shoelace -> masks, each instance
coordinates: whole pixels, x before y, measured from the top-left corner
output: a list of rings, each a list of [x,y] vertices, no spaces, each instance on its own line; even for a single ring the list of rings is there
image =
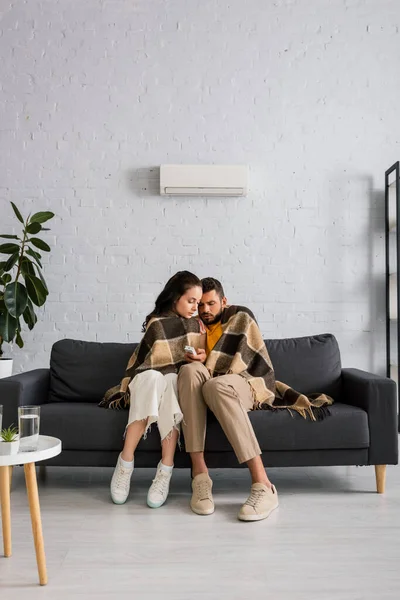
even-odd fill
[[[159,470],[157,473],[152,486],[154,491],[163,495],[166,493],[167,488],[169,480],[169,474],[163,470]]]
[[[206,480],[202,479],[201,481],[197,482],[196,483],[196,493],[200,500],[211,500],[211,492],[209,482]]]
[[[255,509],[265,493],[265,491],[261,489],[252,489],[250,495],[244,504],[250,506]]]
[[[120,466],[118,470],[116,479],[115,486],[122,489],[127,490],[129,484],[130,478],[130,472],[128,469],[124,469],[124,467]]]

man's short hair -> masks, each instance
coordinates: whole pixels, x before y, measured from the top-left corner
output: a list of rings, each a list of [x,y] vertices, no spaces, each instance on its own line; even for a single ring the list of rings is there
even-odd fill
[[[208,277],[201,280],[202,288],[203,293],[205,293],[215,290],[221,299],[225,296],[224,290],[221,283],[217,279],[210,277]]]

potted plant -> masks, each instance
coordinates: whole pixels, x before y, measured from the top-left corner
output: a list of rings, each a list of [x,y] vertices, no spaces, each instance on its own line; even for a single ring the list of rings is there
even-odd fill
[[[4,358],[3,353],[3,342],[11,343],[15,342],[20,349],[24,344],[21,335],[21,317],[31,331],[37,322],[34,306],[41,307],[45,302],[48,295],[48,289],[42,274],[41,255],[39,251],[50,252],[50,246],[36,235],[43,231],[49,230],[41,225],[55,216],[53,212],[38,212],[24,219],[15,204],[11,202],[12,207],[16,217],[22,225],[22,231],[21,235],[0,234],[0,238],[4,238],[9,241],[0,245],[0,254],[6,255],[6,260],[0,260],[0,378],[10,376],[12,372],[12,358]]]
[[[18,429],[14,426],[12,424],[9,428],[5,428],[0,431],[0,455],[13,455],[18,453],[19,445]]]

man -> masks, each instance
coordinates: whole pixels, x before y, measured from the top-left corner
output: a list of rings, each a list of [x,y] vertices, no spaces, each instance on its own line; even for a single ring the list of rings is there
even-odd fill
[[[227,301],[221,283],[213,278],[202,279],[203,295],[198,308],[199,316],[206,329],[206,346],[204,350],[198,350],[196,356],[186,354],[187,364],[181,368],[178,377],[178,385],[179,399],[183,416],[183,429],[186,450],[190,453],[192,464],[192,488],[193,492],[190,505],[193,512],[202,515],[212,514],[215,510],[212,494],[212,484],[204,457],[204,450],[206,431],[207,408],[211,410],[219,422],[237,457],[239,463],[246,463],[250,471],[252,481],[251,492],[249,497],[238,513],[238,519],[245,521],[252,521],[264,519],[278,506],[278,496],[275,488],[268,479],[261,457],[261,451],[252,426],[247,413],[254,408],[254,393],[248,381],[239,374],[219,374],[213,378],[204,364],[223,334],[227,315],[235,312],[235,308],[247,312],[252,318],[252,313],[243,307],[227,307]]]

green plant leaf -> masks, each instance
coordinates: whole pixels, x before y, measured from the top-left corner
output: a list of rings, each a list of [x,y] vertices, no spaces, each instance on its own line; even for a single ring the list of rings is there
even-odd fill
[[[7,263],[7,261],[0,261],[0,275],[3,271],[4,273],[4,268]]]
[[[3,443],[6,442],[11,442],[16,441],[18,432],[18,429],[13,425],[11,425],[11,426],[7,428],[3,428],[0,432],[0,437],[3,441]]]
[[[12,201],[11,203],[12,207],[17,218],[21,223],[24,223],[24,220],[20,212],[16,206]]]
[[[28,255],[33,257],[38,264],[41,269],[42,267],[42,265],[40,259],[41,259],[41,255],[33,250],[29,248],[28,249],[26,252]]]
[[[39,233],[42,229],[41,225],[37,222],[32,222],[34,223],[29,224],[26,229],[27,233],[31,234],[35,234]]]
[[[34,264],[31,260],[26,257],[24,257],[21,263],[21,271],[23,275],[27,275],[26,274],[30,275],[35,276],[36,272],[34,268]],[[39,271],[39,267],[37,267],[38,269]]]
[[[0,245],[0,253],[7,254],[14,254],[14,253],[19,251],[19,246],[16,244],[10,243],[7,243]]]
[[[29,297],[33,303],[37,306],[42,306],[45,302],[48,294],[42,283],[40,279],[34,276],[25,275],[25,283],[28,293]]]
[[[12,279],[11,275],[8,273],[6,273],[0,277],[1,280],[4,285],[8,284]]]
[[[37,317],[34,311],[32,303],[28,298],[27,306],[23,314],[23,318],[25,322],[28,326],[29,330],[32,330],[34,326],[37,322]]]
[[[43,285],[46,290],[47,294],[49,293],[47,285],[43,276],[41,270],[35,262],[35,268],[36,266],[37,273]],[[35,274],[34,272],[33,274]]]
[[[19,257],[19,252],[17,252],[10,256],[10,257],[6,262],[4,267],[4,271],[10,271],[14,266],[17,262]]]
[[[18,236],[15,235],[3,234],[1,236],[0,234],[0,238],[8,239],[12,239],[16,240],[19,239]]]
[[[17,346],[21,349],[24,347],[24,343],[22,339],[20,329],[18,329],[16,333],[16,342]]]
[[[11,316],[18,319],[20,315],[22,315],[26,307],[28,298],[28,293],[26,287],[22,283],[18,282],[14,282],[7,285],[4,292],[4,301],[7,309]]]
[[[50,247],[47,243],[42,240],[38,238],[30,238],[28,241],[38,248],[43,251],[50,252],[51,248]]]
[[[8,311],[0,312],[0,337],[6,342],[10,342],[14,339],[18,323],[17,319],[16,319],[9,314]]]
[[[30,219],[29,223],[31,223],[35,222],[42,223],[47,221],[54,217],[54,213],[53,213],[49,211],[45,211],[43,212],[39,212],[34,214]]]

